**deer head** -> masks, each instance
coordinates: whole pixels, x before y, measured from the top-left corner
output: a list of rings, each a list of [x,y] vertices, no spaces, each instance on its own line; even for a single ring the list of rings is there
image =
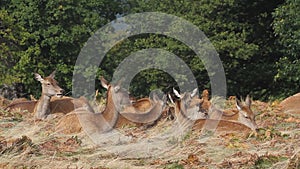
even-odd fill
[[[63,96],[63,89],[59,87],[57,82],[54,78],[55,76],[55,71],[53,71],[48,77],[42,78],[42,76],[37,73],[35,73],[35,78],[41,83],[42,87],[42,94],[35,108],[34,112],[37,119],[45,119],[50,113],[50,100],[52,96],[61,97]]]
[[[112,103],[114,103],[114,105],[118,112],[119,111],[120,111],[123,106],[129,105],[131,104],[130,95],[129,97],[129,92],[122,88],[121,85],[122,79],[117,82],[117,84],[113,85],[114,84],[110,84],[101,76],[100,78],[101,84],[106,90],[107,88],[108,93],[107,97],[112,97],[106,99],[112,99]]]
[[[198,90],[196,87],[192,92],[186,92],[182,94],[180,94],[177,90],[173,88],[173,91],[176,97],[180,98],[180,107],[185,116],[189,117],[194,120],[200,118],[206,118],[206,114],[201,112],[200,111],[200,107],[203,101],[202,99],[199,99],[198,94],[197,96]]]
[[[42,87],[42,95],[50,97],[54,96],[58,97],[62,97],[63,95],[63,89],[59,87],[57,81],[54,79],[55,75],[55,71],[53,71],[48,77],[42,78],[41,74],[35,73],[35,78],[41,83]]]
[[[253,130],[256,130],[258,128],[256,122],[255,123],[255,118],[256,114],[251,110],[251,104],[252,102],[248,94],[245,101],[244,102],[241,98],[241,102],[240,100],[236,98],[236,106],[239,112],[238,111],[239,115],[238,120],[239,121],[247,126]]]
[[[196,88],[191,92],[186,92],[182,94],[181,94],[174,88],[173,87],[173,91],[176,97],[178,97],[180,100],[185,102],[185,106],[186,105],[189,107],[193,107],[198,104],[200,100],[197,95],[198,89]]]

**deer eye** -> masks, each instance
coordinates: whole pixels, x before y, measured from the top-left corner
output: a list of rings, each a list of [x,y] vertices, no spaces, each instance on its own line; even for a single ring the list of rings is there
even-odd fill
[[[48,86],[49,86],[52,84],[50,83],[45,84]]]

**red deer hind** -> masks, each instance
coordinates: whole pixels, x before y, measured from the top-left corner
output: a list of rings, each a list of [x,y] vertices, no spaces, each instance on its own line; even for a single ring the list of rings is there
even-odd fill
[[[222,116],[222,120],[217,120],[210,117],[211,113],[221,113],[223,112],[217,109],[212,105],[209,109],[208,116],[209,117],[205,116],[201,117],[197,119],[196,119],[189,117],[189,114],[194,113],[196,112],[188,112],[194,109],[189,109],[189,105],[193,105],[193,101],[197,101],[197,99],[196,98],[186,97],[181,97],[181,99],[175,101],[175,112],[176,120],[180,125],[184,129],[188,128],[192,125],[193,129],[200,129],[204,126],[205,122],[210,122],[211,124],[216,123],[218,123],[217,130],[221,130],[242,131],[246,131],[251,129],[253,130],[257,129],[256,122],[253,126],[245,124],[245,121],[241,120],[244,118],[240,118],[240,120],[230,121],[226,119]],[[251,103],[249,97],[246,101],[247,105],[242,104],[241,102],[237,102],[237,106],[240,106],[240,112],[241,114],[245,114],[249,109],[249,107],[248,107]],[[189,91],[188,92],[180,95],[190,95]],[[180,94],[178,93],[178,91],[176,95]]]
[[[55,75],[55,71],[48,76],[49,77],[42,78],[42,76],[37,73],[35,73],[35,78],[41,83],[42,87],[42,92],[41,96],[36,105],[34,110],[35,114],[35,117],[38,119],[45,119],[50,113],[50,105],[49,107],[51,97],[55,96],[58,97],[62,97],[63,95],[63,89],[59,87],[57,81],[54,79]]]
[[[84,97],[76,98],[66,97],[62,97],[62,93],[63,91],[58,85],[57,81],[54,79],[55,75],[55,71],[48,75],[50,76],[44,78],[39,74],[35,73],[35,79],[39,81],[42,85],[42,89],[41,96],[38,101],[14,101],[5,108],[6,110],[10,111],[21,110],[25,110],[31,113],[34,113],[36,118],[39,119],[45,119],[49,114],[60,113],[66,114],[72,111],[77,108],[85,106],[87,101]]]
[[[162,110],[164,106],[164,102],[158,99],[151,101],[151,106],[145,111],[138,111],[138,107],[146,107],[142,105],[131,104],[129,97],[128,92],[121,88],[120,82],[115,85],[109,83],[101,76],[101,85],[107,89],[107,99],[105,108],[103,112],[94,114],[89,112],[86,108],[82,108],[76,109],[72,112],[68,114],[59,122],[58,129],[65,131],[68,133],[79,132],[82,127],[87,134],[96,133],[101,133],[109,131],[115,127],[120,127],[129,122],[130,121],[133,123],[149,123],[153,122],[159,118]],[[147,106],[149,101],[143,101]]]

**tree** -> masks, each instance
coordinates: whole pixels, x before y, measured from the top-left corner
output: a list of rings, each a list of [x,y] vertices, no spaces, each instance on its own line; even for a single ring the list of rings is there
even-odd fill
[[[9,72],[3,72],[7,75],[13,71],[13,76],[19,81],[27,86],[27,92],[37,95],[39,91],[35,82],[32,73],[37,72],[47,74],[56,69],[59,72],[56,79],[60,82],[62,87],[67,91],[71,91],[72,75],[74,65],[81,48],[92,33],[110,20],[114,19],[115,15],[120,8],[118,2],[106,0],[72,1],[65,0],[43,1],[27,0],[23,1],[13,0],[4,4],[1,14],[8,27],[1,30],[2,39],[8,43],[2,44],[3,47],[1,59],[9,62],[8,64],[4,64],[1,70],[10,69]],[[10,54],[6,51],[15,52]],[[16,42],[17,46],[12,43]],[[13,62],[8,59],[12,58]]]
[[[5,84],[11,84],[14,82],[19,82],[22,80],[17,76],[16,75],[16,71],[15,73],[14,69],[9,69],[14,66],[24,53],[24,51],[27,41],[30,36],[30,33],[26,31],[24,27],[17,23],[15,19],[8,14],[7,10],[1,9],[0,12],[0,24],[1,22],[0,29],[0,63],[1,61],[0,70],[0,74],[3,76],[0,76],[0,85]]]
[[[279,90],[278,93],[281,97],[285,97],[291,95],[300,91],[299,81],[300,79],[300,19],[299,21],[300,15],[299,11],[300,9],[300,4],[298,0],[286,0],[284,4],[278,7],[273,14],[274,18],[273,26],[275,34],[278,38],[279,46],[282,57],[276,64],[278,71],[277,75],[275,76],[276,86]]]
[[[128,13],[145,12],[154,11],[166,13],[181,17],[191,22],[202,30],[216,48],[224,65],[227,80],[229,96],[238,94],[245,95],[250,93],[257,98],[267,98],[273,91],[274,82],[273,79],[276,73],[276,67],[274,66],[279,57],[277,53],[273,31],[270,25],[272,22],[272,12],[282,1],[264,1],[258,0],[252,3],[244,1],[233,0],[219,1],[182,1],[178,0],[172,1],[159,1],[155,0],[147,1],[139,1],[131,0],[129,3],[131,7]],[[170,38],[157,35],[153,35],[147,36],[146,35],[133,37],[130,42],[123,43],[124,46],[120,45],[118,47],[127,49],[122,55],[142,49],[147,48],[159,47],[167,50],[181,57],[192,69],[197,79],[200,89],[208,88],[210,85],[207,73],[202,63],[189,48],[182,43]],[[146,83],[159,82],[158,77],[152,76]],[[115,53],[111,56],[116,56],[119,54]],[[129,51],[128,48],[135,48]],[[166,78],[166,81],[172,82]]]

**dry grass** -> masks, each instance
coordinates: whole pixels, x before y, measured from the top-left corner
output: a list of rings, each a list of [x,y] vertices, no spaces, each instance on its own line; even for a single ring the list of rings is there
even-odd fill
[[[114,135],[107,135],[103,140],[110,138],[112,142],[107,141],[105,144],[95,145],[89,136],[82,132],[78,134],[63,134],[55,130],[56,124],[63,115],[58,115],[54,119],[42,121],[37,121],[33,120],[33,115],[27,112],[7,112],[0,108],[0,168],[97,168],[101,169],[108,168],[126,168],[130,169],[147,168],[175,169],[186,168],[294,168],[299,167],[300,149],[300,118],[294,115],[285,113],[280,110],[277,102],[271,103],[267,103],[256,101],[253,104],[253,110],[258,113],[257,122],[261,129],[256,133],[246,133],[226,132],[210,133],[207,135],[201,135],[201,131],[181,130],[174,126],[174,121],[167,120],[163,120],[151,128],[147,129],[129,126],[118,129],[119,133],[126,137],[122,138]],[[228,103],[230,108],[230,100]],[[148,148],[147,153],[145,148]],[[161,147],[165,148],[160,150]]]

